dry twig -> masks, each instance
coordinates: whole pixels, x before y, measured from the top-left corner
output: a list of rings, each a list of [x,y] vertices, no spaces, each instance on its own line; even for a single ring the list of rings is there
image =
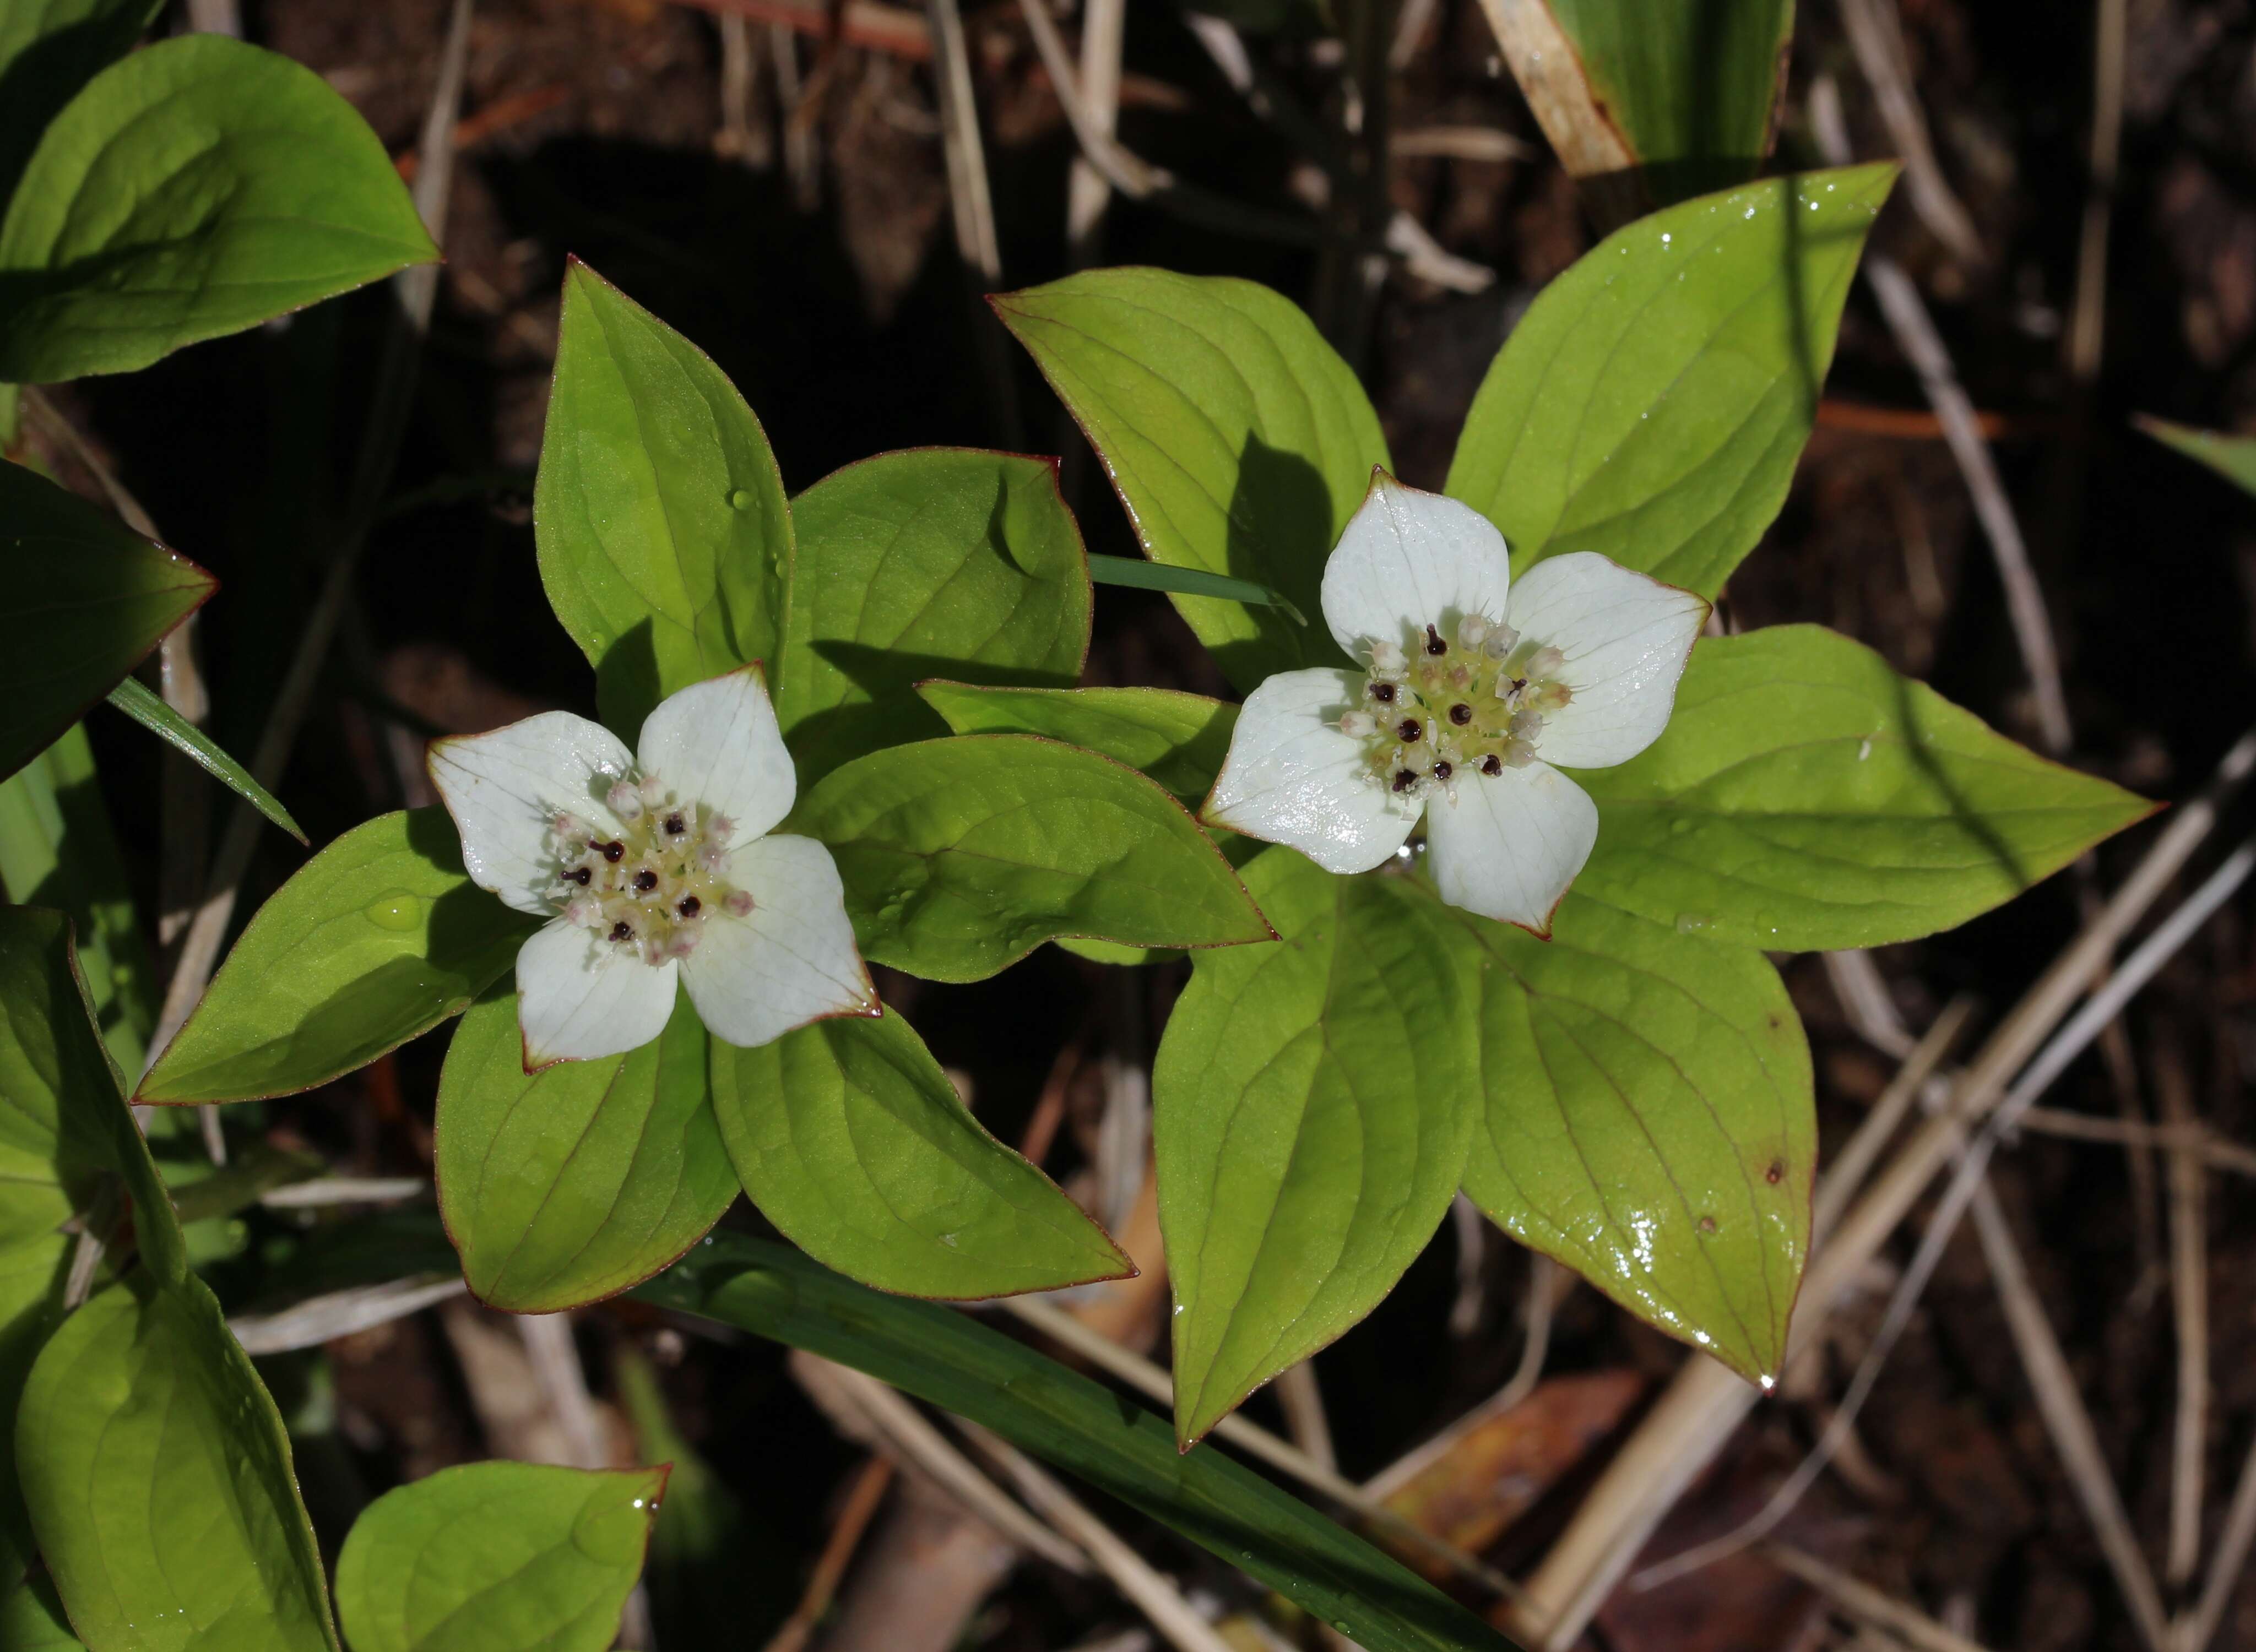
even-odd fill
[[[891,1459],[875,1453],[864,1462],[850,1489],[793,1611],[766,1642],[763,1652],[800,1652],[828,1608],[861,1541],[892,1484],[894,1470]]]
[[[1987,261],[1978,235],[1966,210],[1944,178],[1929,138],[1927,123],[1913,86],[1894,0],[1839,0],[1843,22],[1859,67],[1874,94],[1879,110],[1903,164],[1909,202],[1923,223],[1963,263],[1978,265]]]
[[[1782,1544],[1770,1544],[1761,1550],[1764,1557],[1780,1568],[1827,1596],[1842,1612],[1926,1652],[1985,1652],[1979,1645],[1918,1610],[1800,1550]]]
[[[2199,1559],[2210,1390],[2205,1167],[2198,1146],[2190,1140],[2170,1149],[2167,1159],[2173,1317],[2175,1328],[2178,1382],[2173,1440],[2170,1514],[2164,1577],[2173,1589],[2182,1588],[2193,1578]],[[2154,1045],[2154,1066],[2163,1121],[2189,1136],[2199,1131],[2182,1053],[2165,1039]]]

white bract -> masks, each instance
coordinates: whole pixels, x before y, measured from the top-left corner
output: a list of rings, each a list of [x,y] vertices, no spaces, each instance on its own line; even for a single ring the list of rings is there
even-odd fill
[[[1596,843],[1597,811],[1587,793],[1557,768],[1603,768],[1627,761],[1657,740],[1670,717],[1677,683],[1710,608],[1706,601],[1587,552],[1551,556],[1512,582],[1505,540],[1487,518],[1459,502],[1407,488],[1381,473],[1328,561],[1322,586],[1322,614],[1336,641],[1365,671],[1310,669],[1272,676],[1247,699],[1202,819],[1244,834],[1295,847],[1324,868],[1344,875],[1374,868],[1399,850],[1423,814],[1435,884],[1449,903],[1547,936],[1551,917]]]
[[[817,1018],[879,1011],[844,910],[842,885],[828,849],[808,838],[769,834],[793,805],[797,777],[757,664],[686,688],[666,699],[645,720],[635,753],[603,726],[567,713],[544,713],[488,734],[435,742],[427,758],[430,775],[462,834],[464,863],[473,881],[515,909],[552,918],[522,946],[516,968],[525,1069],[618,1054],[655,1039],[673,1013],[679,980],[709,1031],[734,1045],[760,1045]]]

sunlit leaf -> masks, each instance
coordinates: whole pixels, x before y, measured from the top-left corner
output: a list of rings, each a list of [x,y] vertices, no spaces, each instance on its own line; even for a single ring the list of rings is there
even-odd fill
[[[353,1652],[605,1652],[618,1633],[621,1613],[638,1576],[666,1480],[664,1468],[603,1472],[518,1462],[487,1461],[450,1466],[385,1494],[356,1520],[337,1560],[337,1607]]]
[[[1546,556],[1588,550],[1712,598],[1777,514],[1811,426],[1844,300],[1870,225],[1886,197],[1897,169],[1886,164],[1773,179],[1676,206],[1617,231],[1542,291],[1491,365],[1460,437],[1445,490],[1488,515],[1511,545],[1515,573]]]
[[[1229,747],[1238,709],[1235,705],[1195,694],[1144,687],[1045,690],[979,687],[954,682],[927,682],[917,690],[956,734],[1022,733],[1042,735],[1110,756],[1145,774],[1180,800],[1194,807],[1209,793]]]
[[[598,671],[599,704],[613,726],[631,740],[646,713],[668,693],[756,659],[774,665],[782,653],[793,561],[792,519],[775,460],[758,421],[735,387],[704,353],[575,259],[567,270],[556,369],[534,492],[535,538],[543,584],[558,618]],[[778,671],[770,673],[775,692],[788,692]]]
[[[835,472],[793,502],[796,552],[790,646],[777,706],[805,788],[844,762],[871,750],[941,732],[913,693],[917,680],[939,674],[976,682],[1068,685],[1080,674],[1091,623],[1089,582],[1078,529],[1057,490],[1055,461],[973,450],[929,448],[884,454]]]
[[[1514,1238],[1558,1259],[1647,1321],[1710,1352],[1752,1379],[1776,1374],[1808,1239],[1816,1136],[1809,1057],[1799,1021],[1774,969],[1759,951],[1720,944],[1605,906],[1577,889],[1562,904],[1547,942],[1510,925],[1468,917],[1463,925],[1485,953],[1480,975],[1483,1110],[1463,1180],[1466,1193]]]
[[[1688,932],[1782,952],[1868,946],[1921,937],[1954,926],[2018,895],[2154,806],[2118,786],[2048,761],[1994,733],[1977,718],[1892,669],[1873,651],[1823,627],[1787,626],[1700,642],[1681,682],[1670,726],[1657,744],[1625,765],[1576,774],[1601,806],[1599,842],[1576,888],[1612,905]]]
[[[847,910],[865,956],[929,979],[965,981],[991,975],[1054,936],[1082,936],[1148,946],[1226,946],[1268,939],[1271,933],[1230,867],[1180,803],[1126,766],[1094,753],[1026,735],[976,735],[934,740],[874,753],[835,771],[801,802],[793,820],[831,848],[845,885]]]
[[[610,1296],[652,1275],[696,1242],[734,1199],[737,1185],[709,1100],[708,1036],[684,993],[660,1038],[620,1057],[560,1063],[526,1075],[514,994],[500,994],[472,1008],[458,1026],[441,1076],[436,1122],[440,1204],[471,1290],[488,1304],[523,1312],[551,1311]]]
[[[438,257],[382,144],[352,108],[317,74],[286,57],[214,33],[177,37],[131,54],[95,77],[46,128],[0,223],[0,381],[38,383],[139,369],[187,344],[236,332]]]
[[[1290,850],[1271,849],[1249,863],[1246,881],[1282,938],[1279,945],[1201,954],[1167,1025],[1152,1074],[1160,1210],[1177,1309],[1173,1322],[1177,1430],[1185,1442],[1197,1439],[1255,1388],[1336,1338],[1384,1298],[1440,1223],[1458,1185],[1478,1110],[1478,1054],[1473,1029],[1479,956],[1449,909],[1406,878],[1333,876]]]
[[[973,1119],[939,1065],[903,1017],[891,1012],[879,1018],[842,1017],[814,1023],[760,1049],[742,1049],[713,1041],[713,1097],[723,1135],[749,1197],[785,1234],[824,1264],[879,1289],[931,1297],[976,1298],[1061,1287],[1130,1274],[1133,1267],[1089,1218],[1032,1164],[995,1139]]]
[[[1353,374],[1301,310],[1274,292],[1243,280],[1124,267],[1091,271],[991,299],[1004,322],[1027,348],[1097,451],[1151,560],[1251,581],[1282,595],[1301,615],[1316,615],[1322,569],[1347,521],[1367,494],[1373,467],[1388,463],[1385,442],[1368,399]],[[1241,689],[1280,671],[1339,661],[1328,631],[1297,622],[1281,608],[1178,594],[1174,604]]]
[[[287,1093],[328,1083],[457,1014],[510,968],[518,947],[538,924],[471,883],[462,867],[459,836],[442,808],[433,806],[381,816],[349,831],[300,868],[253,917],[189,1019],[143,1081],[137,1100],[169,1103],[222,1101]]]
[[[126,53],[162,6],[162,0],[16,0],[0,10],[0,203],[6,202],[46,128],[92,76]]]

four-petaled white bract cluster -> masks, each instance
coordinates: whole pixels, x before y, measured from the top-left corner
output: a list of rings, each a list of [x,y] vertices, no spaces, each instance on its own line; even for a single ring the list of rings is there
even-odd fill
[[[1333,873],[1365,872],[1395,854],[1424,814],[1433,875],[1444,900],[1541,935],[1596,842],[1598,816],[1590,796],[1556,768],[1603,768],[1627,761],[1657,740],[1670,717],[1677,683],[1710,608],[1704,600],[1587,552],[1549,557],[1514,584],[1502,534],[1468,505],[1402,486],[1381,472],[1328,562],[1321,588],[1324,618],[1342,648],[1367,664],[1364,671],[1315,668],[1270,677],[1244,702],[1226,760],[1201,815],[1207,822],[1297,849]]]
[[[827,1016],[878,1013],[878,1001],[844,912],[842,884],[828,849],[810,839],[768,833],[794,804],[797,777],[757,664],[688,687],[666,699],[645,719],[636,753],[603,726],[567,713],[545,713],[485,735],[439,741],[429,750],[428,770],[460,832],[470,878],[518,910],[553,918],[519,950],[516,973],[525,1069],[623,1053],[657,1037],[673,1011],[679,980],[709,1031],[730,1044],[752,1047]]]

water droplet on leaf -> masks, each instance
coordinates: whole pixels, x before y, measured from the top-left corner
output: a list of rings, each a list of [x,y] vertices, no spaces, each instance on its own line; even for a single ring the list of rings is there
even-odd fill
[[[733,509],[740,512],[749,511],[755,502],[752,494],[746,489],[737,489],[729,495],[729,503]]]
[[[394,889],[379,896],[363,909],[365,916],[378,927],[388,931],[402,932],[414,929],[421,922],[425,903],[420,897],[404,890]]]
[[[1705,913],[1687,911],[1677,914],[1674,924],[1679,933],[1688,935],[1699,933],[1712,928],[1716,920],[1712,916]]]

